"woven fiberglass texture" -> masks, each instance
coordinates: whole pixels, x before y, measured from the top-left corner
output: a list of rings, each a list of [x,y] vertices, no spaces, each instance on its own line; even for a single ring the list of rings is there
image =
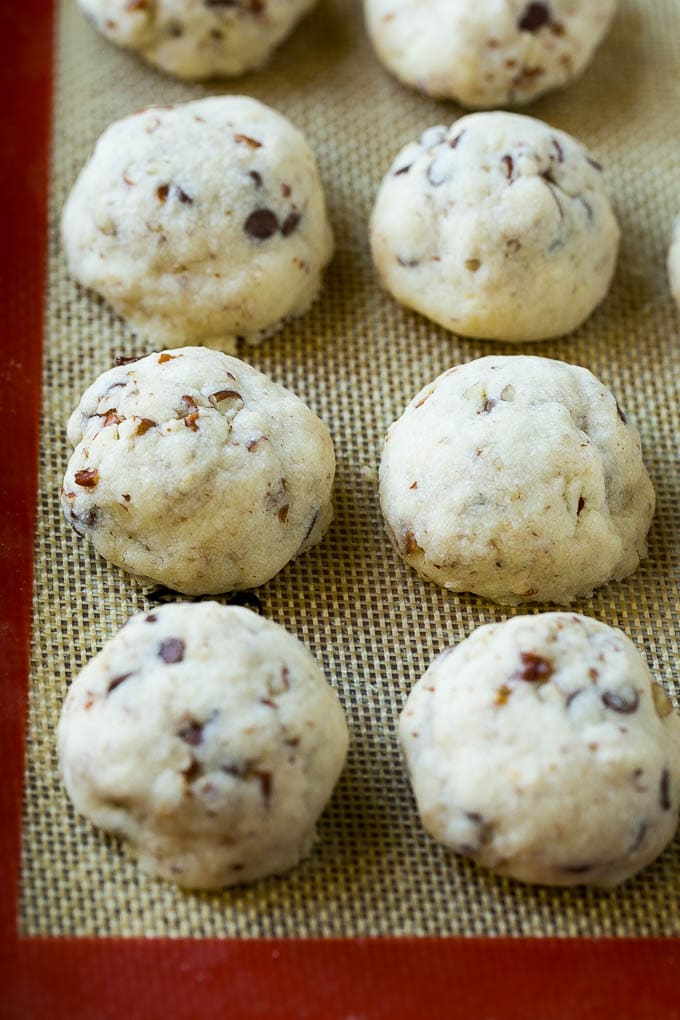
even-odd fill
[[[679,704],[677,670],[680,609],[677,595],[679,523],[677,409],[680,404],[678,337],[680,321],[669,294],[664,267],[671,223],[680,206],[680,74],[680,4],[675,0],[622,0],[612,31],[584,78],[567,90],[534,103],[527,111],[579,137],[603,163],[624,236],[616,277],[606,302],[577,333],[561,341],[514,347],[459,340],[402,308],[381,291],[371,268],[366,225],[377,186],[398,148],[433,123],[450,122],[462,113],[455,105],[430,101],[401,86],[378,65],[365,35],[360,0],[323,0],[264,71],[218,88],[177,83],[102,40],[70,1],[60,11],[51,204],[43,421],[23,850],[21,928],[26,935],[305,936],[410,934],[523,935],[680,935],[680,838],[642,875],[613,892],[532,888],[497,878],[435,845],[418,822],[395,737],[397,715],[408,691],[437,652],[485,622],[502,620],[513,612],[471,596],[454,596],[422,582],[396,559],[383,530],[377,496],[377,470],[384,431],[422,385],[453,364],[493,352],[542,354],[587,366],[610,387],[641,430],[645,460],[659,495],[647,562],[628,581],[607,586],[574,608],[624,629],[647,655],[650,665]],[[229,90],[255,96],[289,116],[307,135],[319,159],[337,239],[337,251],[314,309],[261,347],[239,353],[298,394],[330,425],[338,457],[334,523],[325,541],[258,590],[264,613],[306,641],[339,692],[353,733],[348,765],[320,825],[314,852],[299,868],[282,877],[218,894],[188,894],[144,876],[116,842],[74,815],[60,784],[55,749],[56,723],[69,680],[132,613],[173,597],[144,589],[95,555],[63,521],[57,496],[68,456],[64,422],[86,386],[120,354],[141,353],[128,329],[96,298],[68,279],[58,237],[58,218],[69,189],[98,136],[110,122],[147,104],[171,103]]]

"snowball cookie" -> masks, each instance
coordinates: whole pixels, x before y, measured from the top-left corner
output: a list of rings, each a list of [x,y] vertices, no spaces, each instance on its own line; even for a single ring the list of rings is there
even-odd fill
[[[399,554],[424,578],[453,591],[472,592],[503,604],[540,601],[568,603],[612,579],[620,580],[635,570],[646,553],[646,538],[655,505],[654,489],[642,462],[639,436],[605,386],[584,368],[548,359],[525,356],[490,356],[450,369],[420,391],[387,433],[380,469],[380,497],[387,530]]]
[[[616,8],[616,0],[552,0],[538,3],[525,0],[365,0],[366,24],[379,58],[402,82],[437,98],[452,98],[467,106],[478,107],[525,103],[580,76],[607,31]]]
[[[304,314],[318,293],[321,271],[332,255],[333,240],[314,156],[302,135],[281,115],[248,97],[217,96],[169,108],[153,107],[115,123],[105,131],[72,190],[63,212],[62,231],[69,269],[81,284],[100,293],[143,339],[160,346],[178,346],[188,342],[224,343],[239,336],[254,343],[277,329],[287,317]]]
[[[680,218],[678,218],[674,225],[673,235],[668,257],[668,270],[671,292],[678,306],[680,306]]]
[[[558,337],[579,327],[606,295],[615,266],[620,232],[601,179],[601,168],[571,136],[533,118],[507,113],[483,113],[466,116],[449,127],[428,128],[419,141],[402,149],[380,189],[372,216],[371,237],[374,262],[386,287],[397,300],[462,336],[520,342]]]
[[[190,888],[217,888],[286,871],[310,851],[316,822],[342,770],[348,743],[347,725],[336,695],[325,681],[316,661],[299,641],[280,627],[243,608],[206,603],[168,605],[136,616],[85,666],[68,691],[58,730],[59,755],[65,787],[77,810],[98,826],[124,837],[146,871]]]
[[[292,559],[320,541],[332,518],[331,496],[335,465],[332,441],[326,427],[298,397],[240,360],[213,350],[187,347],[122,364],[102,374],[86,391],[68,423],[68,439],[75,448],[63,480],[62,503],[67,520],[108,560],[145,579],[191,595],[249,588],[265,583]]]
[[[527,882],[569,886],[585,883],[608,887],[626,880],[655,859],[674,836],[680,801],[680,720],[660,685],[653,684],[645,660],[622,632],[594,620],[568,613],[548,613],[479,627],[468,639],[439,655],[413,689],[400,718],[400,737],[423,825],[439,842],[502,874]]]
[[[318,0],[131,0],[77,0],[83,13],[92,20],[99,31],[114,43],[137,52],[150,63],[180,78],[191,80],[235,76],[260,67]]]

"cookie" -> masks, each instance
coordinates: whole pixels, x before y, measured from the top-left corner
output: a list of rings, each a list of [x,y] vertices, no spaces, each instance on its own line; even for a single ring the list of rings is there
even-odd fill
[[[254,343],[275,331],[288,318],[305,313],[320,289],[321,273],[332,254],[333,240],[315,159],[303,136],[282,116],[248,97],[218,96],[167,108],[153,107],[114,123],[104,132],[74,186],[62,214],[62,236],[70,272],[84,286],[97,292],[126,320],[144,342],[159,348],[200,342],[219,347],[240,337]]]
[[[123,363],[104,373],[87,389],[68,423],[68,438],[74,448],[62,486],[62,504],[67,519],[78,533],[90,540],[100,555],[145,580],[191,595],[250,588],[265,583],[292,559],[321,539],[332,518],[331,496],[335,465],[332,441],[326,427],[298,397],[242,361],[217,351],[187,347]]]
[[[610,26],[617,0],[547,0],[538,3],[525,0],[406,0],[365,0],[366,24],[379,59],[402,82],[434,97],[454,99],[468,107],[489,107],[526,103],[549,91],[566,85],[582,74]]]
[[[78,0],[81,9],[103,35],[114,43],[137,53],[148,62],[181,79],[192,80],[237,76],[262,66],[318,0],[131,0]]]
[[[59,759],[65,787],[77,811],[98,827],[123,837],[146,871],[189,888],[218,888],[287,871],[310,851],[317,819],[329,798],[343,766],[348,742],[347,726],[339,702],[307,648],[283,628],[243,608],[206,603],[168,605],[133,617],[82,670],[69,689],[58,728]]]
[[[519,342],[559,337],[576,329],[605,297],[614,271],[620,232],[602,181],[601,168],[574,138],[530,117],[507,113],[480,113],[464,117],[449,127],[428,128],[419,141],[408,145],[397,156],[378,193],[371,221],[372,258],[386,288],[398,301],[461,336]]]
[[[667,265],[670,287],[673,298],[680,308],[680,217],[674,224],[672,240],[668,255]]]
[[[680,803],[680,721],[662,687],[653,683],[645,661],[625,634],[597,621],[567,612],[522,617],[480,627],[466,640],[440,654],[412,690],[400,718],[400,737],[422,822],[434,839],[487,867],[524,882],[567,886],[585,883],[609,887],[626,880],[655,859],[674,836]]]
[[[646,553],[646,538],[656,502],[653,487],[642,461],[639,436],[609,390],[586,369],[554,360],[525,356],[488,356],[448,370],[420,391],[387,433],[380,468],[380,500],[388,533],[400,556],[424,578],[453,591],[472,592],[503,604],[546,601],[567,604],[613,579],[622,579],[635,570]]]

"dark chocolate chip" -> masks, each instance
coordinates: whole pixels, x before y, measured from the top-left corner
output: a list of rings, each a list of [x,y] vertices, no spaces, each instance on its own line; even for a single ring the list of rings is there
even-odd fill
[[[670,810],[672,805],[671,799],[670,778],[670,773],[668,769],[664,769],[661,774],[659,793],[659,800],[662,810]]]
[[[514,162],[513,157],[509,154],[507,154],[502,157],[501,161],[505,167],[507,176],[509,180],[512,180],[513,170],[514,172]]]
[[[161,643],[159,647],[158,654],[163,661],[169,664],[181,662],[184,658],[185,648],[185,643],[182,639],[172,638],[168,638]]]
[[[639,702],[639,696],[636,690],[631,690],[623,694],[611,691],[605,691],[601,697],[602,701],[606,707],[620,714],[632,714],[637,710]]]
[[[189,722],[178,731],[178,736],[185,742],[191,746],[196,747],[202,743],[203,739],[203,732],[204,728],[203,724],[195,722]]]
[[[411,163],[400,168],[394,172],[393,176],[397,176],[408,173],[413,165]]]
[[[257,188],[261,187],[263,182],[261,174],[255,170],[250,170],[249,175],[254,182]]]
[[[518,22],[518,28],[522,31],[535,32],[551,22],[551,13],[547,5],[542,2],[532,2],[528,4]]]
[[[281,232],[284,237],[287,237],[293,233],[297,228],[301,219],[301,215],[299,211],[293,210],[285,219],[281,227]]]
[[[112,679],[109,683],[107,690],[107,694],[109,694],[134,674],[132,672],[128,672],[128,673],[120,675]]]
[[[158,618],[156,614],[150,613],[145,618],[145,622],[152,623],[156,623]]]
[[[277,216],[272,210],[265,208],[261,208],[253,211],[247,218],[244,224],[244,230],[252,237],[258,240],[265,240],[271,237],[278,231],[279,227]]]
[[[580,515],[583,510],[585,506],[585,501],[582,495],[581,497],[580,495],[577,508],[577,516]]]

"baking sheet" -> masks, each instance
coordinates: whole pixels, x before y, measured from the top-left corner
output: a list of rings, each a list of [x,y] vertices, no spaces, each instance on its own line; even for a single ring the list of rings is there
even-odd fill
[[[564,340],[520,347],[459,340],[397,305],[378,287],[367,248],[367,221],[376,188],[398,148],[433,123],[449,123],[462,113],[455,105],[430,101],[404,89],[380,68],[364,35],[359,0],[323,0],[266,70],[224,86],[180,85],[101,40],[69,1],[59,9],[35,589],[21,878],[20,929],[23,935],[265,936],[270,937],[392,935],[677,935],[680,931],[680,839],[654,865],[615,892],[533,889],[494,876],[434,845],[419,824],[396,743],[395,722],[405,696],[436,652],[483,624],[517,613],[468,595],[455,596],[425,584],[397,560],[384,534],[378,505],[376,473],[384,431],[419,387],[453,364],[489,353],[537,353],[585,365],[609,385],[641,431],[645,460],[658,492],[647,563],[628,580],[607,586],[574,608],[624,629],[645,651],[653,669],[678,701],[677,669],[680,604],[678,597],[678,314],[669,296],[664,266],[671,221],[680,208],[680,144],[676,133],[680,56],[680,9],[674,0],[622,1],[613,29],[584,78],[568,90],[534,104],[526,111],[578,136],[602,162],[624,235],[617,274],[607,301],[577,333]],[[265,613],[308,643],[341,695],[353,734],[348,763],[308,861],[285,876],[219,894],[188,894],[142,875],[116,843],[74,815],[59,782],[53,735],[69,679],[130,614],[174,596],[150,593],[93,554],[62,520],[57,494],[68,456],[64,423],[83,389],[120,354],[141,353],[131,333],[101,302],[68,279],[58,240],[58,216],[69,189],[98,135],[113,120],[148,104],[177,102],[227,90],[252,95],[286,114],[306,133],[319,158],[338,246],[321,297],[309,314],[260,348],[243,348],[241,355],[303,397],[331,427],[337,452],[336,520],[324,542],[257,591]]]

